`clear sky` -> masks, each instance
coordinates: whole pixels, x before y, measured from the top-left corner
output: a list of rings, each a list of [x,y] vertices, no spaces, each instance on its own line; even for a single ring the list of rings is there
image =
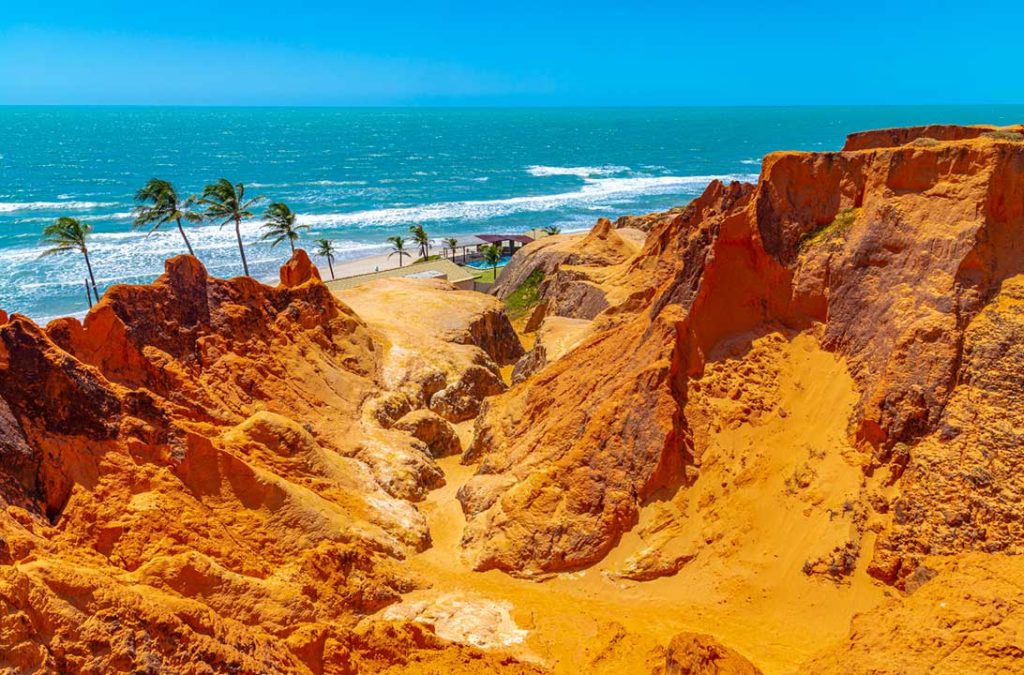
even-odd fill
[[[740,105],[1024,103],[1024,39],[1017,2],[939,0],[802,2],[734,0],[701,2],[624,0],[494,2],[329,1],[145,0],[1,0],[0,5],[0,104],[453,105]]]

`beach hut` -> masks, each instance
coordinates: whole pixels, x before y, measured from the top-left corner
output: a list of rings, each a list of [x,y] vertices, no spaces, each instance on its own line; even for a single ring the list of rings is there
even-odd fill
[[[475,236],[486,244],[497,244],[501,249],[504,255],[512,256],[518,250],[527,244],[532,242],[534,239],[525,235],[503,234],[479,234]]]

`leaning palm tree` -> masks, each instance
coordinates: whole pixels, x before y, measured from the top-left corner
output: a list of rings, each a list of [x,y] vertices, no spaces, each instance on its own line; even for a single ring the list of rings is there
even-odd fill
[[[561,232],[561,228],[555,225],[551,225],[543,228],[542,227],[542,231],[548,235],[556,235]]]
[[[451,237],[443,239],[444,244],[451,249],[452,253],[452,259],[454,263],[456,254],[456,249],[458,245],[458,239],[454,237]]]
[[[245,189],[243,183],[233,184],[224,177],[214,183],[206,186],[200,196],[194,200],[190,199],[188,203],[196,203],[205,207],[204,215],[207,220],[218,222],[222,227],[230,222],[234,222],[236,235],[245,275],[249,276],[249,272],[240,230],[242,220],[252,218],[253,214],[250,209],[264,197],[260,196],[245,200]]]
[[[388,257],[389,259],[395,255],[399,255],[399,267],[402,267],[402,262],[403,256],[413,257],[405,248],[406,242],[405,238],[398,236],[393,236],[386,239],[391,243],[392,250]]]
[[[492,266],[493,275],[496,282],[497,276],[496,268],[502,257],[502,249],[496,244],[492,244],[487,246],[483,247],[482,251],[485,261]]]
[[[194,222],[201,220],[201,216],[188,209],[189,202],[181,203],[173,185],[168,181],[152,177],[135,195],[136,205],[133,227],[138,228],[148,226],[150,234],[169,222],[175,222],[190,255],[195,255],[182,225],[182,219]]]
[[[419,246],[420,256],[425,260],[429,255],[429,250],[430,240],[428,235],[421,223],[416,225],[410,226],[409,230],[412,236],[411,240]]]
[[[296,225],[296,215],[285,203],[276,202],[269,205],[265,214],[267,221],[264,225],[265,232],[261,239],[265,240],[272,239],[271,249],[286,239],[290,245],[293,255],[295,251],[295,242],[299,237],[299,230],[308,229],[308,225]]]
[[[75,218],[65,216],[58,219],[44,228],[42,242],[51,246],[43,252],[40,257],[45,257],[76,250],[82,253],[84,257],[95,298],[99,302],[99,296],[88,252],[86,240],[92,230],[92,226]]]
[[[330,270],[332,281],[335,277],[333,270],[333,261],[335,253],[335,249],[331,240],[325,238],[316,240],[318,247],[316,254],[317,256],[326,258]]]

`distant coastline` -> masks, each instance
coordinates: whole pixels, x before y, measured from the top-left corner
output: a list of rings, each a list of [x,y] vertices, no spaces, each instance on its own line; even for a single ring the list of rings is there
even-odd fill
[[[97,285],[149,282],[162,271],[164,260],[183,251],[180,239],[171,230],[150,236],[130,229],[133,192],[153,175],[169,179],[187,194],[222,176],[246,183],[251,190],[289,203],[309,229],[307,241],[325,236],[335,242],[339,264],[385,253],[385,239],[421,222],[434,238],[489,232],[519,232],[552,224],[568,231],[588,229],[598,217],[658,211],[689,202],[714,178],[754,181],[763,154],[776,148],[815,149],[839,147],[848,131],[921,122],[1007,121],[1024,116],[1024,106],[901,108],[743,108],[523,109],[40,107],[0,107],[0,307],[40,320],[84,312],[83,270],[76,259],[39,259],[41,229],[58,216],[71,215],[91,224]],[[196,253],[212,274],[227,278],[241,273],[232,230],[209,224],[189,227]],[[242,224],[254,277],[273,280],[287,252],[259,243],[259,219]]]

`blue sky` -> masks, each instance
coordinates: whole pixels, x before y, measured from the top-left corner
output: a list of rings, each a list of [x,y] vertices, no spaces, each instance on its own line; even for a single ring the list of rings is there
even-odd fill
[[[747,105],[1024,103],[1024,50],[1016,5],[1007,2],[879,1],[810,3],[733,0],[729,2],[555,1],[486,2],[261,2],[177,0],[173,2],[52,0],[47,2],[4,0],[0,16],[0,104],[402,105]]]

